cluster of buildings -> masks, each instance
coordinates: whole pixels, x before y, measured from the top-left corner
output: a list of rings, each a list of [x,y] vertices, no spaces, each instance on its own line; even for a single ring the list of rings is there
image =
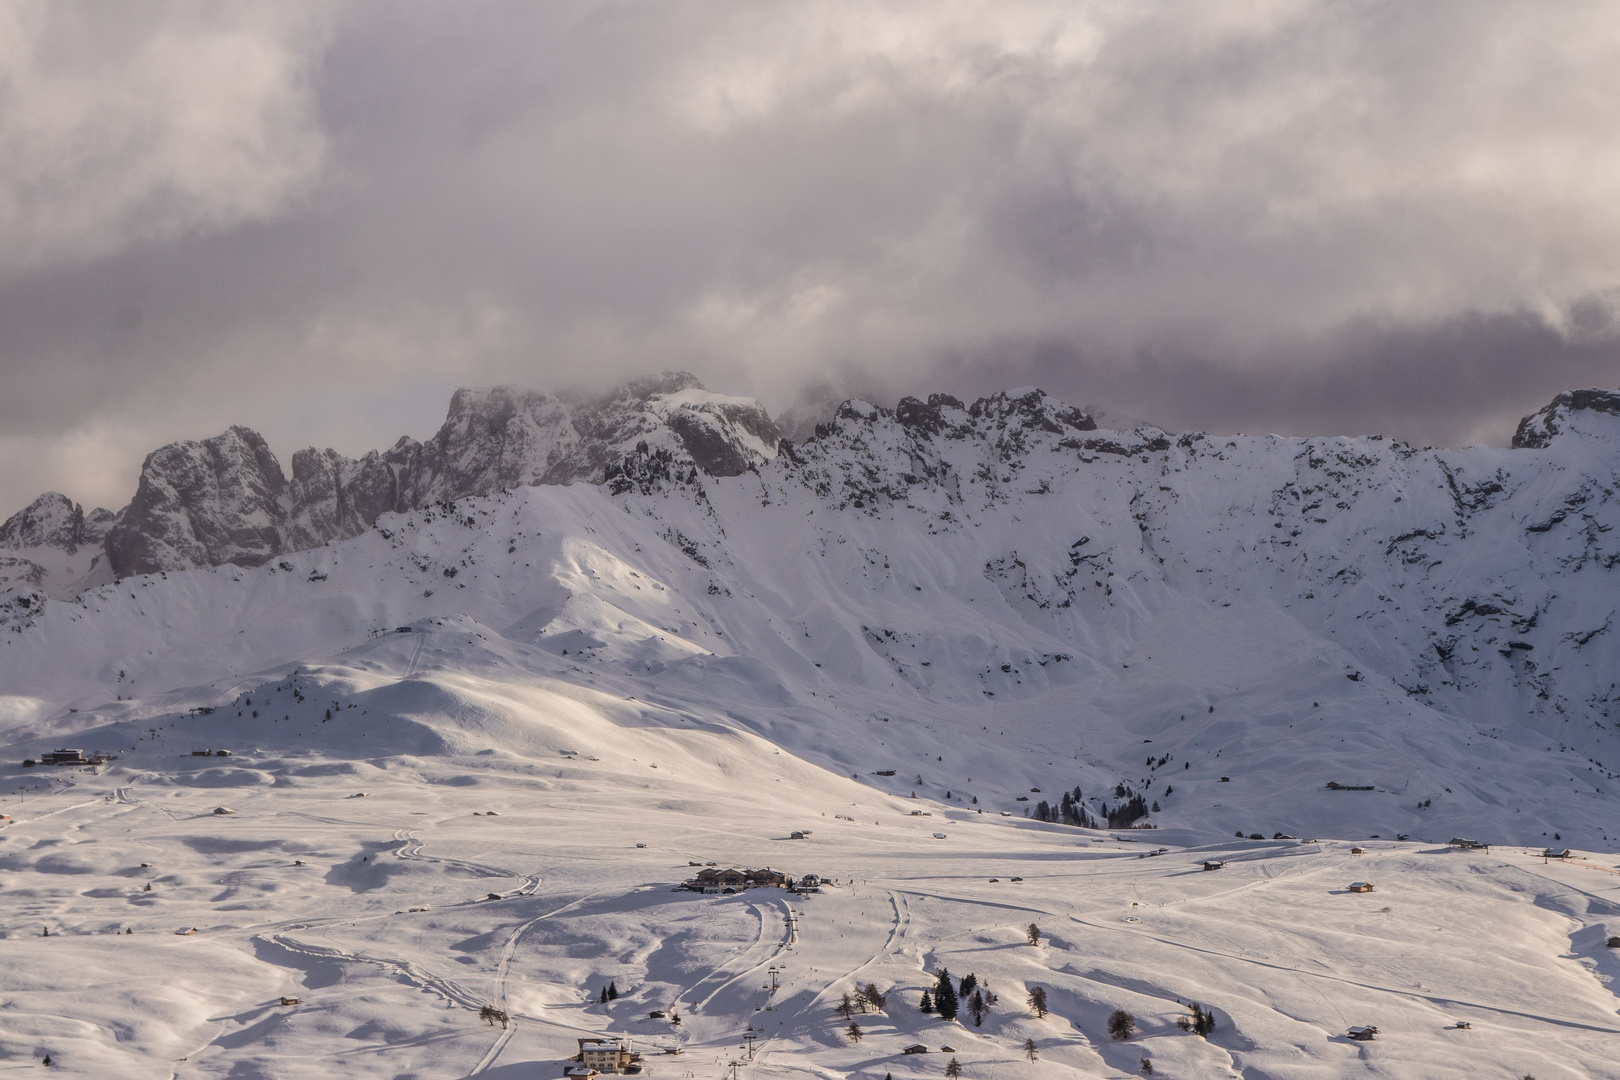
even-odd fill
[[[768,868],[752,869],[706,867],[676,888],[683,890],[708,894],[734,894],[750,888],[782,888],[802,893],[819,891],[824,880],[816,874],[806,874],[796,880],[785,873]]]
[[[42,754],[39,760],[27,759],[22,762],[24,767],[32,767],[38,764],[57,766],[98,766],[114,759],[106,754],[98,752],[88,755],[80,748],[56,749]]]

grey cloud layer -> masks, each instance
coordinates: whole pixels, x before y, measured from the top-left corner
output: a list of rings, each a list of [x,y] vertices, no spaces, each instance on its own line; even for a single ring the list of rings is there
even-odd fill
[[[89,500],[127,498],[142,449],[242,422],[262,429],[282,452],[311,441],[353,452],[432,429],[454,385],[503,381],[558,387],[673,366],[782,406],[803,385],[827,382],[876,395],[1039,382],[1060,394],[1175,426],[1303,432],[1381,428],[1418,441],[1505,440],[1513,421],[1567,386],[1617,381],[1612,305],[1620,285],[1620,149],[1608,132],[1620,92],[1620,26],[1606,5],[1471,3],[714,4],[12,5],[0,29],[8,91],[0,100],[0,149],[23,165],[0,176],[0,446],[10,464],[0,505],[19,505],[48,485]]]

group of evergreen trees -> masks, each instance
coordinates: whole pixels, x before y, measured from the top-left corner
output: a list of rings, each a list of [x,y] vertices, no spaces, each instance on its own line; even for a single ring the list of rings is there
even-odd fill
[[[977,1026],[982,1026],[983,1019],[999,1000],[993,992],[979,984],[975,974],[971,973],[965,976],[954,987],[948,969],[942,968],[938,974],[932,997],[924,990],[919,1008],[924,1013],[937,1013],[943,1020],[954,1021],[964,1007]]]
[[[923,1013],[936,1013],[944,1020],[955,1020],[960,1010],[965,1008],[978,1026],[997,999],[988,989],[979,985],[976,976],[970,973],[954,984],[947,969],[941,968],[937,976],[932,995],[927,991],[923,992],[920,1008]],[[1206,1039],[1214,1032],[1217,1023],[1213,1012],[1195,1001],[1187,1005],[1192,1015],[1178,1019],[1177,1024],[1182,1030],[1195,1033]],[[1129,1040],[1136,1035],[1136,1018],[1124,1009],[1115,1009],[1107,1019],[1108,1033],[1116,1040]],[[1028,1004],[1038,1018],[1044,1019],[1048,1013],[1047,991],[1037,984],[1028,990]],[[1037,1061],[1037,1047],[1032,1039],[1026,1039],[1023,1049],[1029,1061]],[[859,1041],[861,1034],[853,1022],[847,1032],[852,1041]],[[1153,1071],[1150,1059],[1143,1058],[1142,1073],[1150,1076]],[[953,1071],[948,1065],[946,1076],[960,1076],[960,1065]],[[845,1007],[850,1006],[850,995],[844,994]],[[954,1057],[950,1064],[957,1065]]]
[[[835,1011],[843,1018],[850,1019],[856,1010],[864,1014],[869,1011],[881,1012],[887,1004],[887,998],[874,983],[868,983],[865,987],[859,988],[854,995],[846,991]],[[852,1020],[844,1033],[852,1043],[859,1043],[865,1035],[857,1022]]]
[[[1132,824],[1149,813],[1148,804],[1141,794],[1131,794],[1111,810],[1105,802],[1101,808],[1101,813],[1106,820],[1109,828],[1114,829],[1130,828]]]
[[[1112,808],[1105,802],[1101,804],[1098,816],[1090,815],[1084,804],[1081,788],[1077,786],[1069,792],[1064,793],[1058,805],[1054,806],[1041,799],[1031,814],[1037,820],[1086,828],[1127,828],[1150,812],[1148,803],[1144,796],[1132,792],[1121,783],[1115,787],[1115,796],[1121,800]],[[1159,809],[1156,801],[1152,806],[1153,812]]]
[[[1192,1013],[1191,1017],[1182,1017],[1177,1020],[1178,1027],[1185,1031],[1191,1031],[1207,1039],[1214,1030],[1216,1025],[1214,1014],[1209,1010],[1202,1007],[1200,1003],[1194,1001],[1189,1007]]]
[[[616,982],[611,981],[608,985],[600,990],[598,1001],[604,1004],[619,997],[619,993],[616,987]]]
[[[1038,820],[1087,828],[1098,828],[1097,820],[1085,810],[1081,788],[1077,785],[1072,791],[1064,793],[1058,805],[1054,807],[1045,800],[1041,800],[1034,809],[1032,816]]]
[[[849,1019],[857,1010],[864,1015],[867,1011],[880,1012],[886,1007],[887,999],[874,983],[868,983],[865,987],[861,988],[853,995],[846,991],[835,1011],[843,1018]]]

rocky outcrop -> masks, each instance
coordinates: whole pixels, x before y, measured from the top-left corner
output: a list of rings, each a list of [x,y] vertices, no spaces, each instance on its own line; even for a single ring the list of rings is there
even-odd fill
[[[1554,439],[1573,425],[1579,426],[1582,419],[1605,415],[1620,416],[1620,393],[1599,389],[1584,389],[1561,393],[1547,406],[1535,413],[1522,419],[1513,438],[1513,448],[1546,449]]]
[[[85,542],[85,516],[81,507],[60,493],[47,491],[26,508],[0,524],[0,548],[15,549],[54,547],[72,553]]]
[[[100,507],[86,514],[82,507],[58,492],[48,492],[0,525],[0,591],[19,585],[48,591],[52,595],[70,595],[73,585],[93,570],[101,556],[103,539],[118,516]]]
[[[602,482],[632,454],[663,452],[676,469],[694,468],[714,476],[737,475],[774,457],[781,435],[759,402],[710,393],[689,373],[667,373],[625,384],[599,399],[569,399],[545,392],[505,387],[459,390],[453,395],[445,424],[425,443],[404,437],[386,451],[351,460],[331,451],[303,450],[293,457],[290,551],[363,532],[383,513],[523,486]]]
[[[783,433],[758,401],[710,393],[690,374],[676,372],[629,382],[598,398],[580,398],[508,387],[457,390],[439,432],[423,442],[405,436],[391,447],[355,458],[311,447],[292,456],[290,481],[260,435],[240,426],[206,441],[173,443],[147,456],[135,500],[118,516],[100,508],[88,514],[61,494],[47,493],[0,526],[0,586],[86,580],[104,543],[107,558],[98,573],[130,574],[225,564],[258,565],[279,554],[357,535],[371,527],[380,515],[526,485],[610,482],[615,492],[662,478],[739,475],[776,457]],[[1050,437],[1085,460],[1097,455],[1125,457],[1164,450],[1170,439],[1156,427],[1102,433],[1091,415],[1028,387],[965,403],[946,394],[903,398],[892,411],[850,400],[804,436],[811,442],[851,423],[887,415],[913,439],[988,439],[1002,462],[1014,461],[1034,440]],[[1543,449],[1565,432],[1607,436],[1620,416],[1620,393],[1591,389],[1566,392],[1518,425],[1514,447]],[[864,480],[847,493],[861,507],[878,489]],[[919,460],[895,473],[908,484],[927,471]]]
[[[113,570],[119,576],[233,563],[245,566],[260,565],[284,549],[287,485],[282,469],[262,437],[251,429],[235,426],[208,440],[175,442],[149,454],[144,463],[136,496],[107,535],[105,545]]]
[[[385,451],[372,451],[357,459],[311,446],[292,456],[290,482],[258,433],[236,427],[211,440],[170,444],[147,457],[136,498],[105,539],[112,569],[118,576],[223,564],[258,565],[277,555],[360,534],[385,513],[527,485],[601,482],[630,455],[656,452],[680,471],[694,469],[717,476],[737,475],[774,457],[781,435],[763,407],[753,400],[711,394],[689,373],[670,373],[625,384],[599,399],[570,399],[544,392],[505,387],[457,390],[440,431],[422,443],[406,436]],[[52,522],[63,512],[52,503]]]
[[[364,532],[382,514],[399,508],[402,504],[399,475],[394,466],[375,450],[355,461],[330,449],[318,450],[312,447],[294,453],[289,491],[290,507],[284,542],[285,550],[301,550]]]
[[[701,470],[716,476],[738,475],[773,457],[783,435],[757,401],[709,394],[698,387],[688,387],[678,391],[649,396],[646,408],[648,412],[661,418],[678,439],[686,453]]]

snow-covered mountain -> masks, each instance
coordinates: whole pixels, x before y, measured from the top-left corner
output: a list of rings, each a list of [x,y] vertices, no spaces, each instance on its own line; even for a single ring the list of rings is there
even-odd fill
[[[118,516],[100,507],[87,514],[82,507],[58,492],[48,492],[0,524],[0,589],[15,586],[42,588],[58,586],[52,593],[71,595],[79,589],[112,580],[101,544]]]
[[[14,592],[0,680],[49,716],[132,694],[167,709],[179,688],[332,654],[378,628],[464,613],[492,634],[568,657],[568,670],[610,672],[640,695],[675,693],[686,706],[731,715],[730,691],[783,715],[744,723],[769,739],[788,721],[821,732],[856,725],[812,754],[824,767],[861,774],[891,753],[869,745],[872,719],[922,725],[901,740],[906,760],[983,732],[1022,732],[1016,755],[1005,742],[971,748],[977,767],[927,769],[904,789],[1006,796],[1032,783],[1048,791],[1082,787],[1086,814],[1103,820],[1130,796],[1161,807],[1153,821],[1269,831],[1468,831],[1535,839],[1557,831],[1595,841],[1620,830],[1620,805],[1603,761],[1616,759],[1616,470],[1620,431],[1612,394],[1565,394],[1524,424],[1519,449],[1420,450],[1384,439],[1170,436],[1156,428],[1098,431],[1089,417],[1030,388],[965,404],[947,396],[904,400],[892,411],[852,400],[809,441],[733,477],[705,474],[647,424],[615,425],[591,446],[636,444],[615,463],[571,444],[538,452],[531,419],[546,398],[517,409],[461,394],[421,487],[436,497],[499,480],[592,475],[605,483],[530,489],[377,517],[372,531],[250,571],[227,561],[255,562],[281,542],[271,482],[218,482],[213,501],[241,511],[190,549],[149,528],[180,560],[227,563],[219,572],[133,577],[60,605]],[[274,462],[248,432],[230,431],[164,475],[271,477]],[[520,451],[502,457],[468,434],[492,411]],[[1240,773],[1216,810],[1199,788],[1210,772]],[[1378,788],[1353,802],[1322,794],[1327,781]],[[354,532],[382,500],[324,527]],[[719,692],[716,671],[746,670],[746,687]]]
[[[425,443],[404,436],[393,447],[356,458],[310,447],[292,455],[290,480],[260,434],[237,425],[210,439],[169,443],[146,457],[133,501],[116,515],[100,508],[87,517],[63,495],[48,493],[0,527],[0,584],[31,585],[63,599],[112,577],[231,564],[254,567],[284,552],[302,550],[362,533],[383,513],[409,510],[439,501],[539,484],[600,483],[614,463],[638,448],[666,453],[673,466],[717,476],[734,476],[773,458],[781,435],[759,402],[707,392],[689,373],[668,373],[622,385],[599,399],[565,399],[549,393],[502,387],[456,391],[443,427]]]
[[[534,1075],[595,1031],[634,1036],[656,1076],[717,1075],[745,1032],[758,1036],[758,1065],[866,1078],[938,1076],[949,1045],[969,1076],[1167,1076],[1616,1076],[1620,909],[1611,864],[1620,827],[1615,634],[1620,394],[1578,390],[1524,421],[1513,449],[1422,450],[1385,439],[1173,436],[1150,426],[1115,431],[1031,388],[965,403],[941,394],[884,408],[850,400],[802,443],[776,442],[761,409],[686,388],[555,423],[544,396],[458,395],[462,418],[397,471],[387,454],[332,466],[330,485],[297,498],[248,431],[234,430],[162,465],[172,507],[200,493],[232,513],[155,536],[220,566],[132,575],[60,601],[30,587],[0,595],[0,832],[12,1005],[0,1052],[88,1075],[255,1077]],[[838,885],[810,897],[670,893],[709,860],[830,875]],[[999,993],[983,1026],[948,1024],[914,1005],[944,966]],[[833,1005],[869,981],[893,995],[855,1044]],[[19,764],[59,745],[118,755],[102,773]],[[291,505],[328,507],[303,536],[355,535],[280,553]],[[54,503],[8,536],[57,537],[74,512]],[[699,456],[686,422],[721,434],[737,456]],[[1192,1000],[1216,1009],[1208,1040],[1178,1026]],[[414,507],[398,511],[398,477],[425,477]],[[1107,1036],[1114,1008],[1138,1018],[1133,1039]],[[1023,1007],[1032,986],[1050,990],[1050,1017]],[[1456,835],[1498,844],[1494,852],[1447,848]],[[484,1005],[509,1015],[511,1028],[480,1025]]]

